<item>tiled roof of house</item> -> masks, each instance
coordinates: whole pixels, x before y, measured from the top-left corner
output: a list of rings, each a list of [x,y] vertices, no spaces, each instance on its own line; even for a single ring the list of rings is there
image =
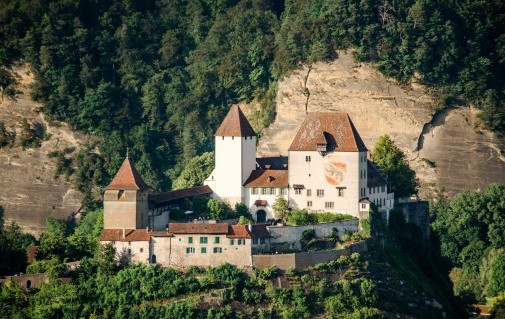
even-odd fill
[[[256,225],[252,225],[252,229],[250,232],[253,238],[266,238],[271,237],[265,224],[254,224]]]
[[[146,229],[125,229],[124,232],[125,236],[123,238],[123,229],[104,229],[99,237],[100,241],[120,241],[124,242],[143,241],[149,241],[153,232],[151,231],[146,231]]]
[[[211,189],[208,185],[202,185],[204,186],[199,186],[183,189],[168,192],[152,194],[149,194],[149,200],[158,203],[171,201],[183,198],[204,195],[213,193]]]
[[[316,113],[309,113],[300,127],[288,151],[317,151],[317,144],[327,143],[326,151],[338,151],[349,152],[366,151],[367,149],[347,113],[325,112],[320,112]]]
[[[108,190],[147,190],[148,188],[137,171],[132,163],[129,158],[125,158],[125,159],[120,168],[111,182],[106,188]]]
[[[387,182],[385,178],[380,171],[373,162],[367,160],[367,186],[370,187],[382,186],[387,184]]]
[[[249,188],[254,187],[271,187],[288,188],[288,170],[254,170],[244,184],[244,186]]]
[[[230,225],[228,231],[227,238],[266,238],[271,237],[265,225],[263,224],[255,224],[253,225]],[[248,228],[251,227],[251,230]]]
[[[228,223],[169,223],[168,229],[170,233],[177,234],[228,234]]]
[[[288,157],[279,155],[280,156],[266,157],[256,158],[256,162],[258,166],[258,168],[263,170],[267,169],[276,170],[286,170],[288,165]]]
[[[266,200],[256,200],[254,204],[256,206],[262,206],[266,207],[268,203]]]
[[[236,136],[234,137],[257,136],[254,130],[245,116],[238,105],[233,105],[217,130],[215,136]]]

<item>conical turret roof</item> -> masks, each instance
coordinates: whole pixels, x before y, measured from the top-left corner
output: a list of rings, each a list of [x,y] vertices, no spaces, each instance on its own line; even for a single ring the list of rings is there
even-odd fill
[[[233,105],[221,124],[217,130],[215,136],[233,136],[238,137],[253,136],[257,136],[254,130],[245,116],[238,105]]]
[[[147,185],[145,184],[140,175],[128,157],[126,157],[120,168],[111,182],[106,189],[109,190],[139,190],[143,191],[148,189]]]

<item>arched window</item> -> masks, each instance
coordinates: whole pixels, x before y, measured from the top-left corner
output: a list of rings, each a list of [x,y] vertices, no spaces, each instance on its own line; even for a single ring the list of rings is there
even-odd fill
[[[157,263],[156,259],[156,255],[154,253],[151,257],[151,263],[155,264],[156,263]]]
[[[32,284],[31,281],[32,280],[27,280],[26,284],[26,288],[29,289],[30,289]]]

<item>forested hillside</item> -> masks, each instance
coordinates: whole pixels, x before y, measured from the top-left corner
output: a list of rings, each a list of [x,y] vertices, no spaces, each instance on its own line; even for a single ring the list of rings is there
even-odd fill
[[[99,146],[101,159],[96,159],[96,152],[87,152],[78,159],[87,172],[78,176],[94,176],[93,170],[100,170],[103,162],[106,170],[104,178],[94,179],[99,186],[105,184],[121,163],[127,148],[146,181],[156,190],[168,189],[189,160],[202,152],[211,150],[213,133],[232,102],[258,100],[262,106],[251,115],[257,128],[268,125],[275,117],[274,99],[278,80],[301,64],[336,58],[336,49],[353,48],[357,60],[374,62],[380,71],[405,83],[413,78],[440,90],[440,106],[458,101],[475,104],[480,109],[483,125],[494,131],[505,132],[504,79],[505,57],[505,4],[501,1],[419,1],[293,0],[281,1],[193,0],[183,1],[89,0],[45,1],[3,0],[0,4],[0,64],[0,83],[3,96],[15,95],[15,79],[10,74],[10,67],[17,62],[28,63],[37,79],[32,96],[44,104],[44,112],[56,120],[68,122],[75,128],[103,138]]]

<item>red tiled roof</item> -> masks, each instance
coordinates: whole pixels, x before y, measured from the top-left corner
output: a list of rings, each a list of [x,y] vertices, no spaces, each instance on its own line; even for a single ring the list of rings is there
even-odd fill
[[[325,112],[313,113],[308,114],[299,129],[288,151],[316,151],[317,144],[327,143],[327,151],[342,151],[349,152],[366,151],[367,149],[347,113]]]
[[[148,188],[137,171],[134,166],[127,157],[122,164],[120,168],[111,182],[106,188],[108,190],[147,190]]]
[[[152,194],[149,195],[149,200],[158,203],[171,201],[183,198],[202,195],[213,193],[211,189],[208,185],[202,185],[204,186],[199,186],[183,189],[168,192]]]
[[[259,206],[267,206],[267,204],[268,204],[266,200],[256,200],[254,204],[254,205]]]
[[[238,105],[233,105],[217,130],[215,136],[245,136],[256,136],[254,130],[245,116]]]
[[[246,187],[273,187],[288,188],[288,170],[254,170],[246,181],[244,185]]]
[[[254,224],[256,225],[252,225],[252,231],[250,232],[253,238],[264,238],[271,237],[265,224]]]
[[[146,229],[124,229],[125,237],[123,237],[123,229],[104,229],[99,237],[100,241],[120,241],[124,242],[137,241],[149,241],[153,232],[151,231],[146,231]]]
[[[252,225],[230,225],[229,228],[227,238],[266,238],[270,237],[270,235],[265,225],[266,224],[254,224]],[[248,228],[251,227],[251,230]]]
[[[368,198],[364,198],[360,200],[359,203],[370,203],[370,202]]]
[[[227,238],[251,238],[251,236],[248,231],[247,227],[249,227],[246,225],[230,225],[228,231]]]
[[[228,234],[228,223],[169,223],[169,232],[175,234]]]

